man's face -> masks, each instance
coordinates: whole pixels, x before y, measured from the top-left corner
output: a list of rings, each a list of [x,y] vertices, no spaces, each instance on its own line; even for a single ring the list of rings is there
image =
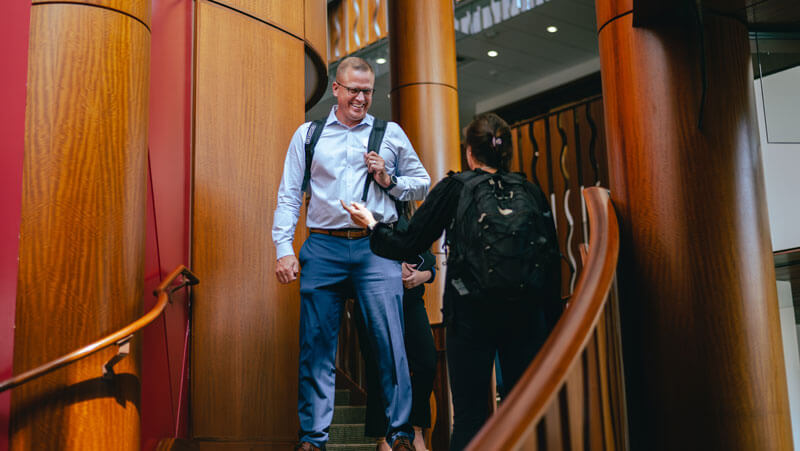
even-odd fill
[[[368,71],[359,71],[349,67],[333,84],[333,93],[337,100],[338,108],[337,113],[337,117],[341,122],[350,127],[359,123],[365,116],[371,104],[372,98],[372,90],[374,86],[374,74]],[[359,90],[355,94],[351,90]],[[366,89],[370,93],[364,92]]]

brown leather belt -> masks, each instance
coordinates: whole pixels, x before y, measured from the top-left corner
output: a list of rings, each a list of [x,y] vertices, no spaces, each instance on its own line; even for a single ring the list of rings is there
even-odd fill
[[[370,234],[370,230],[366,228],[327,229],[315,228],[311,228],[308,230],[312,233],[324,234],[332,236],[345,238],[349,240],[358,239],[366,237]]]

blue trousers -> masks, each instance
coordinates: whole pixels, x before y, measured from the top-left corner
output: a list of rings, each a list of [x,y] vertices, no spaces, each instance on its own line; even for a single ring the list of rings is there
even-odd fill
[[[404,346],[402,300],[403,292],[400,263],[377,256],[370,251],[368,237],[354,240],[312,233],[303,245],[299,255],[301,302],[299,337],[300,344],[298,412],[300,423],[300,439],[322,448],[328,440],[328,430],[333,416],[335,385],[335,360],[339,329],[344,302],[350,293],[355,293],[367,328],[369,343],[379,368],[381,391],[386,407],[385,414],[389,421],[386,437],[390,444],[401,434],[413,439],[413,430],[408,423],[412,398],[410,378]]]

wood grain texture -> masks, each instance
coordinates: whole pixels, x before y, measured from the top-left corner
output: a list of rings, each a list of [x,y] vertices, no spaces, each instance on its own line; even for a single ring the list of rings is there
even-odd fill
[[[346,47],[346,43],[347,39],[345,31],[345,8],[341,7],[342,3],[332,3],[328,8],[328,62],[330,63],[339,60],[347,54]]]
[[[461,171],[460,138],[458,126],[457,93],[453,88],[439,85],[421,84],[401,88],[391,94],[393,120],[399,123],[409,138],[432,180],[431,187],[451,170]]]
[[[150,26],[151,10],[151,2],[147,0],[69,0],[63,4],[69,3],[77,6],[82,4],[89,6],[93,5],[118,11],[132,16]],[[44,5],[48,3],[57,4],[61,2],[54,0],[32,0],[33,5],[39,4]]]
[[[565,256],[562,260],[562,296],[567,297],[572,291],[582,268],[579,246],[586,241],[588,234],[588,222],[583,199],[580,194],[582,187],[599,186],[608,179],[605,157],[604,129],[602,119],[602,98],[593,97],[578,102],[562,106],[542,115],[527,119],[512,125],[512,140],[514,148],[511,170],[524,172],[529,180],[539,185],[547,197],[554,212],[561,252]]]
[[[304,32],[305,9],[302,0],[291,0],[298,3],[292,7],[288,7],[286,0],[213,0],[217,2],[266,22],[298,37],[303,38]]]
[[[345,22],[344,23],[344,33],[346,37],[346,54],[350,55],[357,50],[365,47],[367,43],[365,35],[366,29],[367,12],[364,7],[364,2],[360,0],[342,0],[340,4],[344,11]]]
[[[388,32],[388,4],[389,0],[366,0],[367,8],[367,19],[365,23],[366,28],[365,33],[367,45],[371,44],[387,36]]]
[[[149,32],[140,22],[114,11],[81,5],[47,4],[32,6],[28,82],[28,99],[14,365],[17,374],[82,346],[135,320],[141,312],[144,251],[149,61]],[[110,349],[14,390],[11,423],[12,449],[139,449],[139,348],[134,344],[131,356],[121,361],[115,369],[119,375],[112,384],[100,380],[102,364],[115,352]]]
[[[584,405],[586,393],[584,393],[586,354],[585,352],[580,360],[579,358],[569,373],[565,382],[564,393],[565,400],[564,407],[566,407],[562,415],[563,425],[563,433],[568,436],[564,440],[568,445],[568,449],[572,451],[586,450],[585,444],[586,438],[584,434]],[[590,350],[591,341],[587,347]]]
[[[457,92],[449,87],[440,85],[420,84],[402,88],[392,93],[392,112],[393,120],[399,123],[409,138],[431,178],[431,187],[441,180],[451,170],[461,170],[460,140],[458,126]],[[431,325],[442,321],[441,302],[445,284],[446,260],[441,242],[437,241],[433,246],[433,252],[437,258],[437,265],[440,271],[433,283],[428,285],[424,296]],[[396,61],[392,56],[392,65]]]
[[[633,28],[629,16],[611,23],[599,34],[611,191],[620,217],[623,246],[621,253],[621,302],[628,387],[633,449],[687,449],[687,436],[692,438],[690,449],[792,449],[792,443],[772,259],[754,97],[747,29],[734,19],[704,16],[708,87],[702,131],[697,128],[701,91],[699,44],[694,35],[679,27],[664,26],[654,30]]]
[[[275,251],[270,232],[286,150],[292,134],[303,121],[303,41],[246,16],[206,1],[198,2],[196,14],[194,176],[192,238],[193,269],[204,281],[194,292],[192,363],[192,427],[194,438],[215,440],[293,442],[297,429],[297,386],[299,303],[298,282],[283,286],[274,279]],[[306,233],[301,219],[295,244],[296,252]]]
[[[415,83],[437,83],[457,88],[457,83],[454,20],[453,2],[445,1],[413,0],[396,0],[389,3],[389,27],[391,63],[391,81],[393,89]],[[423,111],[434,103],[430,102],[418,111]],[[395,96],[394,91],[392,101],[394,109]]]
[[[304,0],[304,37],[306,44],[312,48],[318,55],[320,59],[327,69],[327,50],[328,44],[327,21],[327,5],[325,0]]]
[[[194,285],[199,281],[182,265],[168,276],[155,290],[158,301],[148,312],[129,324],[93,342],[87,344],[64,355],[45,363],[40,366],[25,372],[5,381],[0,382],[0,391],[8,390],[26,383],[65,366],[72,364],[86,357],[107,347],[124,344],[136,333],[145,327],[162,314],[170,299],[167,289],[182,272]],[[104,373],[107,368],[113,370],[114,361],[109,367],[104,366]]]
[[[528,136],[531,142],[534,154],[531,158],[536,160],[532,162],[532,169],[535,174],[535,179],[544,193],[548,196],[553,192],[552,169],[551,154],[549,148],[549,133],[546,119],[536,120],[532,125],[532,130],[528,130]],[[538,156],[536,155],[538,150]]]
[[[432,450],[444,450],[449,449],[450,433],[452,425],[451,418],[452,410],[451,412],[452,405],[449,388],[449,379],[447,370],[446,351],[446,330],[443,324],[439,323],[432,326],[432,331],[437,353],[437,368],[432,395],[436,400],[436,414],[432,419],[431,438],[428,444]]]
[[[572,213],[567,210],[572,204],[569,200],[568,190],[570,190],[569,175],[570,171],[566,159],[570,149],[569,135],[565,129],[565,121],[562,117],[565,113],[557,113],[547,116],[549,131],[549,144],[550,166],[552,185],[552,194],[551,199],[559,246],[562,255],[561,264],[561,297],[568,297],[571,292],[570,283],[575,272],[575,256],[570,253],[570,246],[571,238],[574,228],[570,218]]]
[[[315,105],[322,97],[328,85],[328,58],[327,8],[325,0],[305,0],[304,6],[305,12],[304,19],[306,64],[305,65],[305,110],[307,111]]]
[[[610,20],[619,15],[633,10],[634,4],[634,0],[600,0],[595,2],[595,7],[597,18],[597,26],[599,30],[601,28]]]

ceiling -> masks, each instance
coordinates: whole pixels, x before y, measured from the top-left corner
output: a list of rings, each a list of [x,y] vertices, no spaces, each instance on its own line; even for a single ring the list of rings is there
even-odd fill
[[[462,126],[478,113],[497,109],[600,72],[594,0],[460,0],[455,6],[459,117]],[[704,0],[704,7],[724,13],[729,13],[747,20],[751,34],[755,74],[769,74],[800,64],[800,40],[797,33],[800,29],[800,0],[747,0],[744,8],[726,0]],[[384,39],[353,54],[369,60],[376,69],[376,93],[370,113],[386,119],[391,119],[389,57],[388,41]],[[334,102],[329,85],[324,96],[306,115],[309,120],[326,116]],[[556,26],[559,30],[553,34],[547,31],[548,26]],[[488,50],[496,50],[497,57],[487,56]],[[380,57],[388,61],[380,66],[375,62]],[[336,63],[330,66],[332,82]],[[530,9],[517,12],[518,4]],[[655,2],[656,9],[667,6]]]
[[[523,98],[529,97],[600,70],[593,0],[571,0],[529,1],[531,8],[505,20],[499,12],[501,2],[497,0],[464,0],[457,5],[455,13],[458,28],[470,29],[467,25],[486,14],[485,9],[495,5],[494,24],[476,33],[456,32],[456,43],[460,122],[467,122],[477,113],[494,109]],[[391,119],[391,108],[388,96],[390,84],[388,44],[384,39],[354,54],[368,60],[376,69],[376,93],[370,112],[376,116]],[[308,120],[326,116],[335,102],[329,87],[321,101],[307,113]],[[374,61],[380,57],[387,58],[386,64],[378,65]],[[547,31],[548,26],[556,26],[559,30],[553,34]],[[488,50],[496,50],[497,56],[492,58],[487,55]],[[331,72],[336,69],[332,63]]]

